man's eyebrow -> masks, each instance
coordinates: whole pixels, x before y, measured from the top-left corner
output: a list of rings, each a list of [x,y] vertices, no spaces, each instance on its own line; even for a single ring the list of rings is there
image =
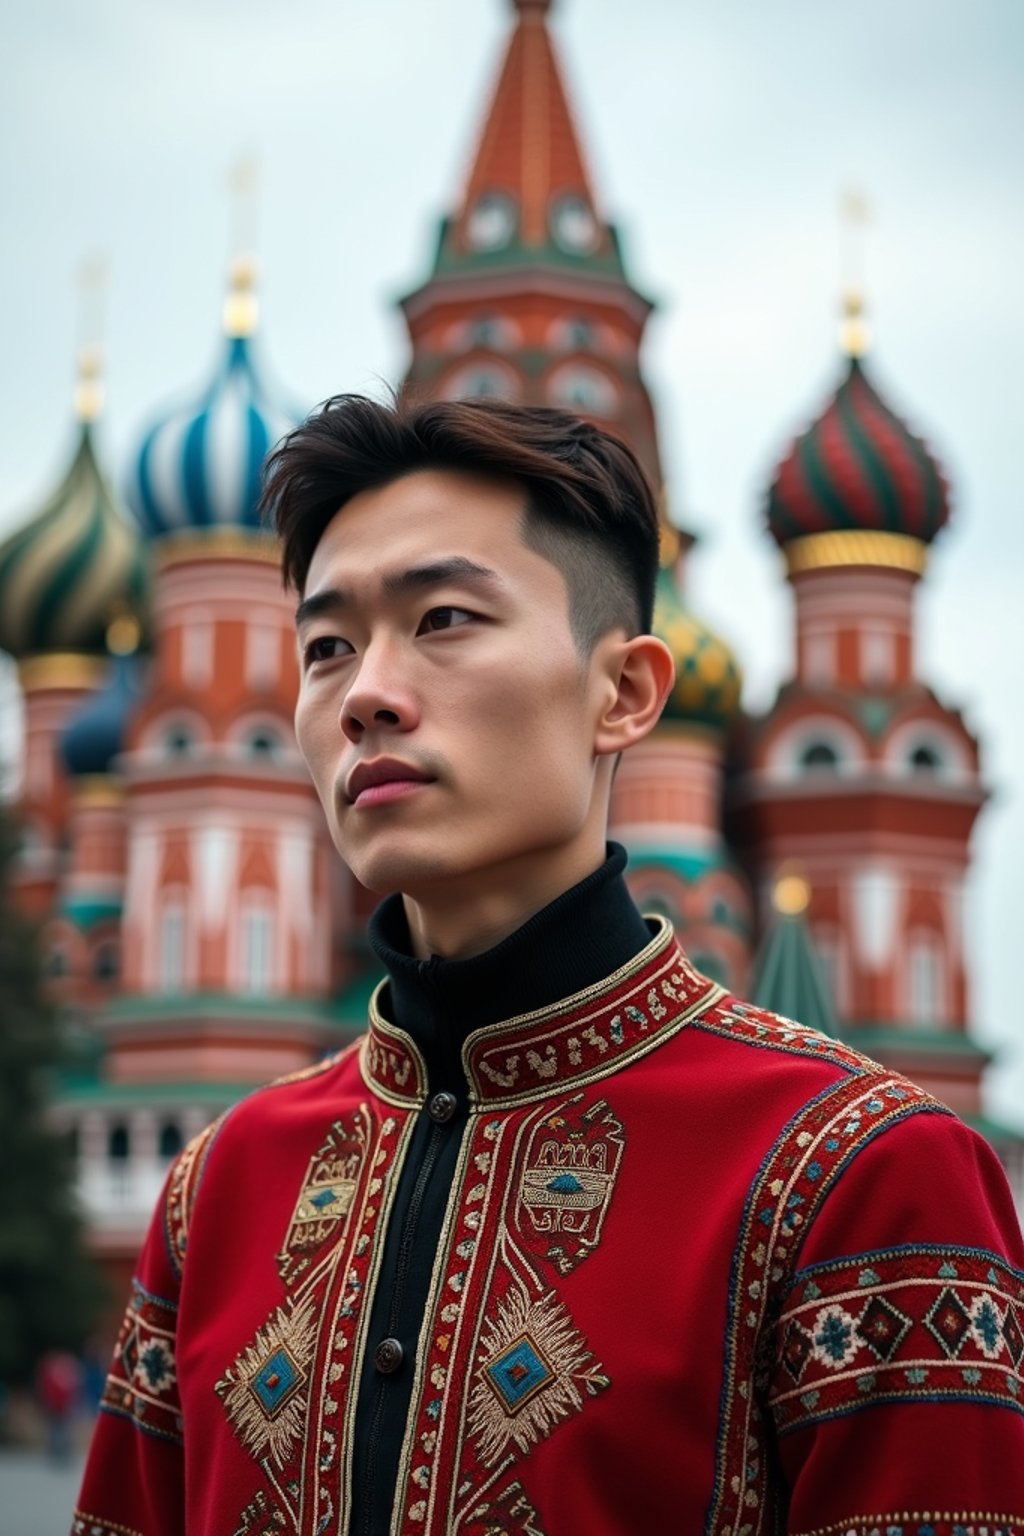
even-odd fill
[[[480,586],[501,587],[503,583],[497,572],[478,564],[465,556],[450,556],[394,574],[386,574],[381,581],[382,591],[389,596],[395,596],[452,582]]]
[[[505,585],[497,572],[481,565],[465,556],[451,556],[382,576],[381,589],[386,596],[400,596],[413,591],[425,590],[451,582],[484,588],[499,589]],[[343,588],[329,588],[306,597],[299,604],[294,618],[297,628],[324,614],[340,614],[352,604],[351,593]]]

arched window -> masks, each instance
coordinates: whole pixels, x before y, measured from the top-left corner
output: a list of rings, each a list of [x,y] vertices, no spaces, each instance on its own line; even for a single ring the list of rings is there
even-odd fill
[[[446,384],[444,392],[447,399],[503,398],[516,399],[519,393],[515,376],[506,367],[484,360],[467,365],[454,374]]]
[[[253,757],[275,758],[280,755],[282,744],[280,736],[270,728],[257,728],[248,735],[245,741],[245,746],[247,754]]]
[[[501,346],[504,339],[504,327],[498,317],[487,315],[476,316],[470,323],[469,336],[471,344],[484,348],[497,348]]]
[[[909,761],[913,773],[934,774],[940,772],[945,766],[941,755],[935,747],[928,743],[920,743],[910,752]]]
[[[195,740],[192,734],[186,726],[179,724],[174,724],[167,729],[163,738],[163,746],[167,755],[173,757],[183,757],[191,755],[195,746]]]
[[[124,1164],[130,1157],[130,1136],[128,1128],[123,1122],[116,1122],[109,1128],[107,1140],[107,1154],[109,1161],[117,1165]]]
[[[92,964],[93,977],[98,980],[105,982],[113,980],[118,976],[120,968],[119,947],[115,940],[106,940],[98,945],[93,955]]]
[[[806,769],[835,769],[839,763],[839,755],[837,749],[832,743],[822,740],[816,740],[806,744],[800,752],[798,760],[800,767]]]
[[[161,1160],[169,1161],[176,1157],[183,1147],[183,1139],[180,1127],[175,1120],[165,1120],[161,1126],[158,1137],[158,1154]]]
[[[565,337],[567,346],[575,350],[583,350],[590,349],[594,343],[594,328],[590,321],[582,317],[576,317],[567,321],[565,328]]]
[[[552,403],[560,407],[606,416],[615,414],[618,404],[618,395],[614,385],[600,370],[582,363],[569,363],[560,368],[551,378],[549,392]]]

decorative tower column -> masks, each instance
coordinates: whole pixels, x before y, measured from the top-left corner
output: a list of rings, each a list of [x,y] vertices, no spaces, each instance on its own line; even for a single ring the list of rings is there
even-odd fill
[[[67,843],[68,783],[59,749],[61,731],[83,700],[103,682],[107,657],[106,636],[112,624],[143,614],[147,570],[137,533],[122,515],[98,462],[94,428],[103,404],[97,353],[82,355],[75,399],[77,442],[65,475],[39,512],[0,547],[0,646],[18,660],[18,673],[24,701],[25,737],[22,777],[16,800],[24,829],[24,846],[17,888],[27,908],[42,917],[52,912],[65,862]]]
[[[980,777],[978,745],[958,710],[944,705],[916,671],[914,636],[916,594],[933,540],[950,516],[947,484],[929,451],[886,404],[864,367],[866,340],[859,296],[848,296],[843,335],[846,364],[838,388],[821,416],[797,439],[779,468],[768,498],[767,525],[782,550],[795,603],[796,654],[793,672],[767,714],[747,724],[742,769],[732,792],[733,830],[755,870],[764,921],[779,870],[794,864],[810,883],[809,926],[829,978],[843,1037],[899,1069],[969,1116],[980,1115],[980,1074],[987,1055],[969,1039],[968,959],[962,927],[971,830],[986,796]]]
[[[429,398],[498,396],[528,404],[556,406],[590,418],[630,442],[659,491],[662,481],[653,409],[639,366],[639,347],[653,305],[633,288],[626,275],[617,229],[602,214],[590,179],[548,27],[546,0],[515,0],[516,21],[478,140],[469,175],[451,213],[441,221],[433,268],[426,282],[401,301],[413,350],[404,388]]]
[[[263,383],[252,352],[257,313],[252,262],[235,261],[226,305],[224,350],[214,378],[196,405],[159,420],[142,441],[130,484],[131,502],[152,545],[155,564],[153,657],[145,701],[133,717],[121,766],[126,785],[128,863],[123,933],[124,993],[107,1013],[108,1075],[113,1082],[216,1082],[229,1103],[242,1086],[305,1065],[324,1049],[332,1033],[325,1001],[331,989],[332,936],[327,847],[317,800],[294,741],[291,724],[298,684],[293,615],[295,598],[282,589],[277,541],[261,527],[258,507],[262,461],[295,419],[277,405]]]

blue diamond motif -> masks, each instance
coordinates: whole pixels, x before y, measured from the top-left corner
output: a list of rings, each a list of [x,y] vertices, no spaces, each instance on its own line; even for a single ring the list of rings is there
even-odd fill
[[[299,1373],[287,1351],[280,1347],[264,1363],[251,1381],[251,1388],[267,1413],[272,1416],[292,1394],[300,1383]]]
[[[318,1209],[322,1209],[327,1206],[335,1202],[336,1198],[335,1192],[329,1188],[321,1190],[310,1198],[310,1204]]]
[[[490,1381],[509,1410],[514,1412],[553,1377],[553,1373],[528,1338],[524,1337],[517,1340],[486,1368]]]
[[[582,1191],[583,1187],[579,1180],[571,1173],[562,1173],[549,1181],[546,1187],[553,1192],[572,1193],[578,1193]]]

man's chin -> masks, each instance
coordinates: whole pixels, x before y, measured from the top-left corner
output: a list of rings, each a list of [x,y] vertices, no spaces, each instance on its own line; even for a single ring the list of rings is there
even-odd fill
[[[449,850],[410,847],[406,838],[404,847],[386,848],[381,838],[380,845],[372,849],[356,849],[337,843],[340,853],[357,881],[375,895],[382,897],[398,892],[416,899],[441,885],[472,873],[479,865],[479,860],[460,859]]]

